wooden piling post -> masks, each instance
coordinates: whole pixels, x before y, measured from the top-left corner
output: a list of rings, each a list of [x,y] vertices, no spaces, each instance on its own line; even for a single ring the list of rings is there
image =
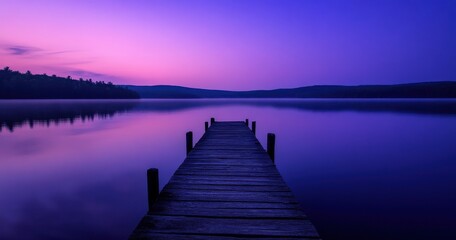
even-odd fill
[[[212,117],[210,120],[211,126],[215,123],[215,118]]]
[[[151,168],[147,170],[147,181],[148,197],[148,201],[149,211],[151,211],[153,205],[156,201],[159,195],[159,182],[158,169],[156,168]]]
[[[249,125],[249,119],[245,119],[246,126],[248,127]]]
[[[271,159],[274,164],[275,158],[275,134],[271,133],[268,133],[267,138],[267,152]]]
[[[256,134],[256,121],[252,121],[252,131],[255,136]]]
[[[186,151],[187,155],[189,154],[193,147],[193,133],[190,131],[186,133]]]
[[[205,125],[205,131],[206,133],[209,127],[209,124],[206,120]]]

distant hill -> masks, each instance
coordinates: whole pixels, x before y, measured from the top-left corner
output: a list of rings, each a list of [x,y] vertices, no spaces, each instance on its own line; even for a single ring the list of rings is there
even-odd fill
[[[49,76],[45,74],[32,74],[28,71],[25,73],[21,73],[17,71],[13,71],[7,67],[0,71],[0,99],[122,99],[139,98],[138,93],[120,86],[113,85],[112,83],[106,83],[101,81],[93,82],[91,79],[87,80],[80,79],[78,80],[74,80],[69,77],[65,78],[56,76]]]
[[[324,85],[285,89],[265,90],[237,91],[213,90],[162,85],[154,86],[137,86],[131,85],[119,86],[99,81],[94,82],[90,79],[86,80],[74,80],[69,77],[65,78],[52,75],[41,74],[21,73],[5,67],[0,73],[0,99],[116,99],[145,98],[177,98],[181,99],[196,98],[456,98],[456,81],[414,83],[391,85],[371,85],[349,86]]]
[[[456,98],[456,82],[452,81],[447,81],[443,82],[429,82],[391,85],[371,85],[349,86],[325,85],[285,89],[268,90],[236,91],[212,90],[163,85],[151,86],[138,86],[128,85],[127,88],[137,92],[141,98]]]
[[[138,93],[141,98],[234,98],[243,97],[239,95],[242,92],[219,90],[212,90],[193,88],[184,87],[178,86],[160,85],[154,86],[142,86],[126,85],[125,87]]]

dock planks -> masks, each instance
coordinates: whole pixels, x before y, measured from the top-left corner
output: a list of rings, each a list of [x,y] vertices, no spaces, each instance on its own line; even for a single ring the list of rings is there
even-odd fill
[[[195,146],[167,184],[163,189],[151,210],[141,221],[129,239],[227,239],[319,239],[318,233],[301,209],[299,204],[282,178],[268,155],[250,129],[246,126],[245,122],[214,122]]]

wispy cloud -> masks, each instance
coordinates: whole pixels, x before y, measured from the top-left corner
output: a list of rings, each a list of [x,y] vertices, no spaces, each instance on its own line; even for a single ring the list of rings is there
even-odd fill
[[[66,66],[78,65],[87,64],[95,62],[94,60],[81,60],[79,61],[69,61],[61,62],[60,65],[63,66],[68,65]]]
[[[37,52],[41,51],[41,49],[33,47],[16,45],[14,46],[6,46],[5,49],[9,54],[14,55],[28,55],[33,54]]]
[[[72,70],[67,72],[70,73],[68,74],[86,78],[98,78],[109,77],[108,75],[100,73],[90,71],[80,70]]]
[[[71,66],[88,64],[94,62],[94,58],[80,57],[79,54],[71,54],[81,52],[81,50],[64,50],[46,49],[28,45],[17,44],[11,43],[0,43],[0,55],[16,57],[26,59],[32,59],[41,62],[48,62],[53,61],[55,66]],[[69,54],[63,57],[55,58],[53,57],[59,55],[64,55]]]
[[[18,45],[11,45],[8,44],[4,45],[0,45],[0,49],[1,48],[5,50],[7,54],[11,55],[27,57],[40,57],[54,55],[66,54],[68,53],[79,52],[76,50],[63,50],[53,51],[40,48],[32,46]]]
[[[48,55],[53,55],[64,54],[68,53],[79,52],[75,50],[63,50],[65,51],[60,51],[46,52],[43,54]]]
[[[27,61],[24,69],[42,73],[53,74],[60,76],[70,76],[74,78],[92,79],[96,81],[124,82],[124,79],[120,77],[89,70],[90,68],[90,63],[96,62],[97,58],[84,56],[86,54],[71,54],[81,52],[81,50],[49,49],[42,48],[14,43],[0,43],[0,57],[8,55],[15,58],[20,58],[29,61],[30,59],[40,64],[34,64],[30,65]]]

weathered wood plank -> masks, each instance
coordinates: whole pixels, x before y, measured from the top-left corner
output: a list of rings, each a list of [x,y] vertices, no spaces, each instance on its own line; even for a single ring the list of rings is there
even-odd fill
[[[145,232],[154,233],[169,233],[192,234],[201,234],[238,237],[245,237],[249,236],[254,237],[318,237],[317,233],[310,221],[302,219],[244,219],[189,217],[174,216],[148,215],[143,218],[139,228]]]
[[[166,205],[161,207],[159,206],[153,209],[154,215],[179,216],[185,216],[213,218],[236,218],[259,219],[257,218],[266,219],[306,219],[305,214],[301,210],[294,208],[281,208],[271,209],[259,208],[229,209],[220,208],[214,209],[207,208],[202,204],[196,208],[192,208],[172,206]]]
[[[267,182],[273,184],[279,183],[281,179],[281,175],[265,176],[267,177],[261,176],[250,177],[246,176],[234,176],[226,175],[222,176],[206,175],[175,175],[170,179],[175,180],[185,180],[183,181],[192,180],[199,180],[220,181],[227,181],[248,182],[252,181],[255,182]]]
[[[273,238],[263,237],[259,238],[245,237],[246,238],[240,237],[229,237],[225,236],[205,235],[180,234],[164,233],[152,233],[144,232],[141,236],[136,239],[146,239],[163,240],[167,240],[171,239],[176,240],[215,240],[213,239],[222,240],[276,240],[279,238]],[[289,240],[318,240],[319,238],[292,237],[292,238],[287,237],[286,239]]]
[[[277,186],[275,187],[287,186],[283,183],[278,182],[274,183],[271,183],[259,181],[240,182],[238,181],[217,181],[201,179],[191,180],[175,180],[171,179],[169,183],[178,184],[202,184],[223,185],[231,185],[252,186]]]
[[[233,201],[238,202],[257,202],[280,203],[297,203],[297,202],[293,195],[289,192],[245,192],[223,191],[197,190],[179,189],[175,189],[167,188],[160,193],[160,197],[164,200],[168,199],[172,199],[178,201],[222,201],[229,202]]]
[[[168,188],[179,189],[189,189],[200,190],[223,191],[231,191],[254,192],[288,192],[291,190],[285,185],[280,186],[264,185],[260,186],[256,185],[257,186],[245,185],[225,185],[203,184],[191,184],[169,183],[165,186]]]
[[[185,161],[180,167],[180,168],[184,168],[188,170],[200,170],[209,171],[216,170],[239,171],[243,172],[248,171],[257,172],[274,172],[275,166],[271,164],[265,165],[254,166],[236,165],[232,164],[223,166],[218,165],[202,164],[195,163],[191,161]]]
[[[217,171],[211,170],[213,171],[195,170],[188,170],[184,168],[180,168],[178,172],[175,173],[175,175],[182,176],[199,176],[218,177],[216,176],[225,177],[248,177],[252,178],[261,177],[279,177],[280,175],[276,173],[265,172],[248,172],[226,171]]]
[[[167,206],[173,207],[174,206],[180,207],[193,208],[198,209],[203,207],[207,209],[292,209],[290,208],[296,209],[300,209],[300,205],[297,203],[278,203],[256,202],[222,202],[200,201],[178,201],[170,199],[166,201],[160,201],[155,204],[154,207]]]
[[[185,165],[190,165],[199,166],[202,164],[206,164],[208,167],[213,162],[217,162],[226,163],[223,167],[230,168],[236,168],[241,166],[247,167],[251,165],[257,165],[253,168],[260,168],[275,167],[275,165],[271,163],[269,158],[267,156],[263,156],[259,158],[251,158],[253,157],[245,158],[238,158],[232,157],[226,156],[228,157],[200,157],[196,158],[192,157],[188,157],[183,161],[182,165],[187,166]],[[239,161],[239,164],[235,163]],[[216,167],[215,165],[211,167]],[[221,165],[217,167],[222,167]],[[271,170],[274,171],[276,170]]]

